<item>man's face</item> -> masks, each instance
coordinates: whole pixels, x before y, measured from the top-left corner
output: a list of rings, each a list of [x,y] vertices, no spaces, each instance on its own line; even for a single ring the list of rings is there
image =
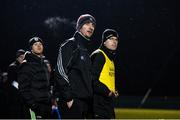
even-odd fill
[[[24,55],[23,53],[22,55],[20,55],[17,59],[17,61],[21,64],[23,61],[25,56]]]
[[[84,24],[80,30],[80,31],[85,37],[89,38],[93,35],[95,27],[95,25],[93,23],[89,22],[88,22]]]
[[[103,43],[105,47],[109,49],[110,50],[116,50],[118,45],[118,38],[113,36],[114,37],[111,37],[108,39]]]
[[[43,49],[43,46],[41,42],[35,42],[32,46],[32,50],[31,48],[32,53],[39,55],[42,55],[44,47]]]

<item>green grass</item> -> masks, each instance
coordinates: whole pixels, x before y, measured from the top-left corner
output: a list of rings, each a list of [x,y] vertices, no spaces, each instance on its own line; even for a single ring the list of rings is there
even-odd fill
[[[155,109],[138,109],[124,108],[120,109],[122,108],[115,108],[116,118],[119,119],[180,119],[180,110],[171,110]]]

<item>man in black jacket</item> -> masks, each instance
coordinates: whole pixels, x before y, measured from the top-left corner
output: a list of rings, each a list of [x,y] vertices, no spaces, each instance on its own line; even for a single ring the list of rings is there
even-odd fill
[[[16,56],[16,60],[9,65],[8,68],[8,79],[5,85],[6,92],[7,96],[7,101],[8,105],[6,107],[8,110],[7,114],[6,112],[7,117],[5,118],[15,118],[17,119],[22,118],[22,114],[23,112],[22,108],[21,101],[19,94],[18,85],[17,77],[18,71],[19,66],[21,65],[24,59],[24,57],[25,51],[23,49],[19,49],[18,51],[17,49]]]
[[[117,32],[115,30],[111,29],[107,29],[103,32],[102,39],[102,43],[99,49],[98,49],[92,53],[91,58],[93,64],[93,68],[92,73],[93,71],[94,90],[94,103],[93,108],[94,112],[94,116],[97,120],[97,118],[104,119],[114,119],[115,117],[114,108],[114,104],[113,99],[118,96],[118,92],[116,91],[115,82],[115,68],[114,61],[113,63],[115,53],[118,45],[118,41],[119,37]]]
[[[15,82],[17,82],[17,74],[19,66],[21,65],[24,59],[25,50],[21,49],[19,49],[18,51],[17,49],[16,56],[16,60],[8,66],[8,79],[9,83],[13,84],[11,85],[14,85],[14,87],[18,88],[16,87],[19,87],[15,84],[19,84]]]
[[[38,37],[34,37],[28,41],[30,46],[31,52],[27,53],[25,53],[25,59],[21,66],[20,67],[18,75],[19,89],[21,95],[25,104],[25,111],[26,113],[30,113],[29,111],[33,111],[32,113],[34,112],[36,116],[36,118],[50,118],[51,110],[51,105],[49,89],[49,78],[50,78],[48,69],[46,63],[44,62],[43,49],[44,49],[43,45],[43,41]]]
[[[73,37],[67,40],[63,43],[61,44],[57,61],[57,65],[55,69],[56,80],[57,84],[56,89],[59,94],[58,96],[60,100],[59,102],[60,108],[60,110],[62,114],[62,118],[87,118],[89,112],[88,112],[92,106],[91,104],[92,100],[93,93],[92,86],[91,65],[91,61],[89,55],[88,49],[87,48],[88,44],[90,41],[90,37],[93,35],[96,23],[96,21],[94,17],[88,14],[83,14],[85,15],[82,15],[78,18],[76,27],[77,31],[75,33]]]

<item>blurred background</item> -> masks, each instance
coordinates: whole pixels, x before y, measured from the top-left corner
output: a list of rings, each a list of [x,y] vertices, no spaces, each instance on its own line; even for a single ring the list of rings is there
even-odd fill
[[[178,18],[179,16],[177,0],[153,0],[149,1],[141,0],[0,0],[0,11],[1,15],[0,22],[1,35],[0,40],[0,68],[2,72],[7,72],[7,67],[15,58],[16,51],[21,48],[27,50],[28,50],[28,42],[31,37],[38,36],[44,40],[45,44],[45,55],[50,61],[53,67],[55,67],[58,50],[60,43],[74,34],[76,21],[78,17],[82,14],[88,13],[92,15],[96,18],[97,22],[95,33],[92,38],[91,47],[92,52],[100,45],[102,32],[107,28],[116,29],[120,36],[119,47],[116,56],[116,80],[120,96],[116,101],[116,107],[123,108],[147,108],[170,109],[180,109],[180,92],[179,82],[180,78],[179,74],[180,62],[180,43],[178,31]]]

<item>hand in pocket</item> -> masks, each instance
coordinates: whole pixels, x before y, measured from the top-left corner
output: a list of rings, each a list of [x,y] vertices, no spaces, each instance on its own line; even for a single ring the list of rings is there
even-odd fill
[[[72,99],[71,101],[67,102],[68,109],[69,108],[71,108],[73,104],[74,100]]]

